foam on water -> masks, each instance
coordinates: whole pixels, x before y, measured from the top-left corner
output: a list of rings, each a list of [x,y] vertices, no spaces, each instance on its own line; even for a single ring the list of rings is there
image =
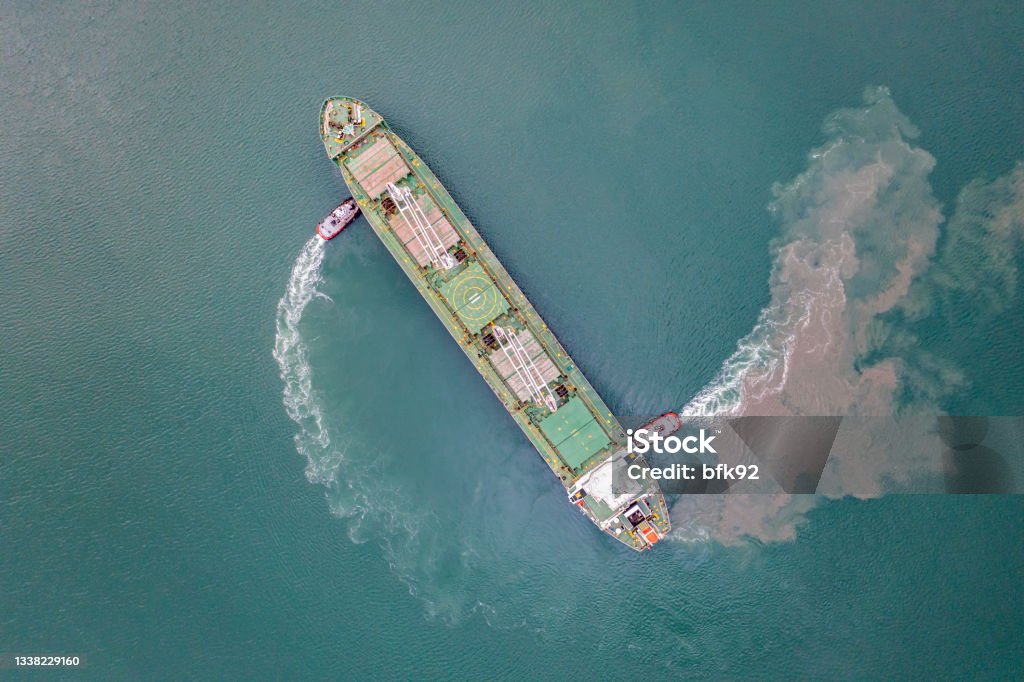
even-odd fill
[[[317,289],[323,281],[321,270],[327,242],[314,236],[306,243],[294,262],[284,293],[277,306],[275,346],[273,352],[283,384],[283,404],[286,412],[299,428],[294,438],[296,451],[307,459],[306,475],[309,482],[326,486],[328,506],[332,514],[347,520],[347,535],[354,544],[362,544],[373,538],[382,549],[386,559],[398,578],[406,584],[412,594],[418,594],[420,584],[429,570],[417,564],[430,562],[434,557],[433,547],[444,549],[444,542],[438,542],[437,523],[428,523],[433,515],[402,507],[403,495],[394,489],[385,471],[380,471],[380,460],[370,446],[354,449],[372,455],[364,460],[349,462],[340,446],[334,442],[328,424],[329,420],[314,384],[308,344],[302,333],[302,319],[308,305],[316,298],[331,299]],[[441,595],[435,594],[423,599],[431,609],[436,608],[431,602]]]
[[[318,295],[317,286],[320,282],[325,242],[318,237],[313,237],[306,244],[293,265],[285,293],[280,300],[277,307],[276,334],[273,355],[278,364],[283,385],[283,402],[287,414],[300,428],[295,438],[296,450],[308,460],[306,475],[311,482],[326,484],[333,483],[343,454],[332,443],[312,382],[312,370],[308,360],[308,350],[299,328],[303,313],[310,301]]]
[[[839,110],[827,118],[823,128],[830,139],[809,154],[807,169],[787,184],[776,184],[770,212],[779,222],[780,236],[773,244],[773,269],[769,286],[773,299],[761,313],[753,330],[739,342],[736,352],[725,361],[716,379],[680,409],[683,415],[734,415],[764,408],[765,401],[785,392],[794,364],[794,353],[824,358],[841,349],[851,336],[858,336],[867,320],[891,307],[883,305],[857,305],[887,292],[904,272],[899,266],[904,260],[912,275],[925,266],[934,247],[942,217],[927,180],[935,161],[927,152],[909,143],[918,132],[898,110],[886,88],[868,88],[864,107]]]

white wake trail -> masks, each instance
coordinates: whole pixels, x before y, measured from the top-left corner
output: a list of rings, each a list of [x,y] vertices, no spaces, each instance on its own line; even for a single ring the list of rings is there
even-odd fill
[[[319,294],[317,287],[322,280],[321,269],[326,241],[314,236],[306,244],[294,263],[286,290],[277,306],[276,335],[273,355],[278,364],[283,385],[283,403],[288,416],[298,425],[299,431],[295,436],[296,450],[308,459],[306,475],[311,482],[327,484],[333,482],[342,454],[331,446],[331,439],[323,421],[322,412],[312,385],[311,368],[308,362],[308,349],[299,329],[303,313],[309,302]]]

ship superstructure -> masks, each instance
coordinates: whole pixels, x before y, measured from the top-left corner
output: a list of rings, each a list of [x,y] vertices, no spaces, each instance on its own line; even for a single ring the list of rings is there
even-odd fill
[[[327,154],[338,165],[351,193],[370,225],[564,486],[571,502],[604,531],[635,550],[648,549],[669,531],[670,523],[664,498],[655,480],[629,483],[622,473],[629,464],[642,462],[638,455],[627,453],[625,433],[614,416],[446,190],[418,155],[389,128],[380,115],[362,103],[350,98],[330,98],[321,109],[320,130]]]

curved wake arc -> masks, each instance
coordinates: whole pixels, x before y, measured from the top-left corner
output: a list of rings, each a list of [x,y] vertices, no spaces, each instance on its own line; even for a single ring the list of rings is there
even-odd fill
[[[324,424],[323,413],[312,386],[312,370],[308,361],[308,348],[299,330],[299,326],[304,310],[311,300],[321,294],[316,288],[322,280],[321,270],[326,242],[315,236],[307,242],[295,261],[285,292],[277,306],[275,346],[273,352],[283,384],[283,402],[287,414],[300,428],[295,438],[296,450],[308,459],[306,475],[310,482],[328,484],[333,483],[341,458],[341,453],[332,446],[328,430]]]

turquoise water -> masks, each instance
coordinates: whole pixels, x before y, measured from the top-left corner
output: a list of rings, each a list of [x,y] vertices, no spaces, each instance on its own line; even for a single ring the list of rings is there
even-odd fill
[[[951,3],[823,9],[813,4],[757,12],[745,4],[500,7],[415,4],[317,5],[240,9],[153,5],[9,6],[2,13],[0,216],[0,652],[80,653],[90,678],[323,678],[574,675],[1007,677],[1020,672],[1022,626],[1020,498],[889,497],[799,505],[729,524],[697,514],[677,518],[677,534],[648,556],[626,553],[566,504],[560,488],[362,221],[321,252],[305,251],[314,223],[345,195],[316,135],[316,114],[325,95],[357,95],[378,109],[435,170],[616,413],[638,415],[686,405],[703,391],[725,400],[736,373],[772,370],[791,331],[774,314],[789,292],[776,277],[786,243],[826,243],[830,212],[846,205],[837,181],[881,161],[888,193],[854,219],[862,269],[846,290],[851,311],[885,289],[911,238],[934,246],[902,308],[850,318],[849,336],[866,354],[907,358],[901,378],[916,401],[960,413],[1022,414],[1019,200],[1015,163],[1024,158],[1024,13],[1008,2],[968,11]],[[959,251],[947,227],[974,237]]]

